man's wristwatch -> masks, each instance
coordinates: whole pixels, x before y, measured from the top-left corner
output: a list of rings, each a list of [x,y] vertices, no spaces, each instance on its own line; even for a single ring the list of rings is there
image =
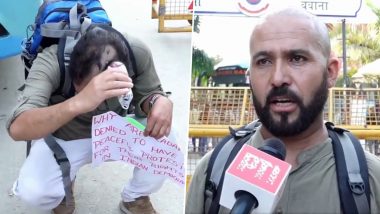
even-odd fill
[[[155,94],[152,96],[151,97],[149,101],[149,112],[151,110],[154,104],[161,95],[159,94]]]

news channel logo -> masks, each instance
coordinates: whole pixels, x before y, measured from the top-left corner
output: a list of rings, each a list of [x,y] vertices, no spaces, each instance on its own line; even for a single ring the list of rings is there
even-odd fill
[[[244,14],[248,16],[260,16],[267,12],[270,5],[269,0],[237,0],[238,7],[240,11]]]

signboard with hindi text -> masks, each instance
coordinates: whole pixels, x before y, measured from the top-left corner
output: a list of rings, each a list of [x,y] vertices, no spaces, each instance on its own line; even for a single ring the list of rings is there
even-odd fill
[[[105,161],[112,160],[124,161],[150,173],[154,175],[166,176],[181,186],[184,186],[185,182],[184,156],[177,144],[168,138],[164,137],[158,140],[151,137],[145,137],[143,134],[144,126],[134,119],[126,117],[126,118],[120,116],[114,112],[110,111],[109,112],[99,115],[93,117],[92,122],[92,165],[97,166]]]
[[[243,16],[249,16],[258,17],[266,13],[279,7],[283,7],[293,5],[301,7],[318,16],[337,17],[343,18],[344,17],[356,17],[359,11],[365,3],[361,0],[285,0],[281,1],[259,0],[217,0],[219,1],[211,0],[194,0],[194,11],[195,15],[206,15]]]

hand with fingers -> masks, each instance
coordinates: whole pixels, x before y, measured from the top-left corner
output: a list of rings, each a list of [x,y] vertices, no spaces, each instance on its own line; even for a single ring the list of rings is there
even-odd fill
[[[144,131],[144,136],[150,136],[156,139],[160,139],[164,136],[168,136],[170,132],[171,128],[172,120],[173,104],[171,100],[166,97],[161,95],[156,95],[158,96],[155,101],[153,105],[152,105],[147,118],[147,123],[146,127]]]
[[[73,98],[76,104],[76,106],[81,113],[85,113],[93,110],[97,108],[104,100],[114,97],[120,96],[126,94],[130,91],[133,86],[132,80],[131,79],[126,71],[124,64],[120,64],[116,66],[112,64],[106,68],[106,70],[90,77],[86,84],[85,80],[81,86],[76,87],[79,93],[75,96]]]

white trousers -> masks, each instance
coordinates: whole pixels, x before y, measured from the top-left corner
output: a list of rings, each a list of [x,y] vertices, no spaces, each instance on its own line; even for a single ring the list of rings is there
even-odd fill
[[[52,209],[59,205],[65,195],[62,179],[62,174],[60,168],[55,159],[52,152],[42,138],[41,140],[34,141],[29,154],[20,171],[19,176],[13,186],[13,190],[14,194],[31,205],[44,209]],[[133,176],[125,186],[121,194],[122,200],[127,202],[132,201],[141,196],[146,196],[160,189],[164,181],[164,177],[160,176],[152,176],[145,171],[134,167]],[[70,176],[73,181],[80,167],[91,162],[92,151],[91,144],[91,139],[84,139],[68,141],[64,141],[56,138],[57,142],[61,146],[70,162],[71,166]]]

